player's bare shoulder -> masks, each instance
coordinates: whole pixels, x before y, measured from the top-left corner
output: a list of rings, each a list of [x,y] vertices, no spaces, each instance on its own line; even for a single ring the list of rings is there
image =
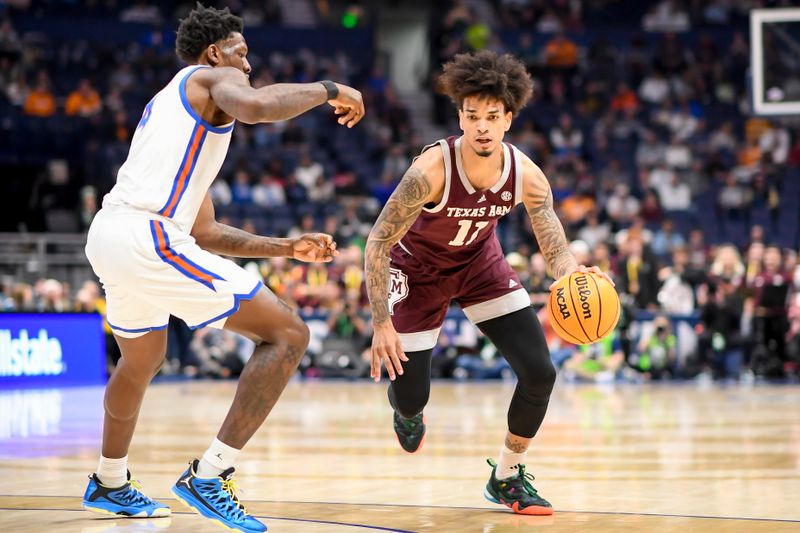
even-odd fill
[[[551,208],[553,203],[551,189],[548,180],[539,166],[535,163],[525,154],[520,151],[520,158],[522,165],[522,200],[525,206],[529,211],[544,208]]]
[[[438,147],[438,145],[434,144],[422,152],[414,161],[403,177],[402,183],[407,186],[412,185],[419,190],[417,194],[424,196],[425,203],[438,203],[441,199],[444,190],[445,178],[445,170],[443,153]]]

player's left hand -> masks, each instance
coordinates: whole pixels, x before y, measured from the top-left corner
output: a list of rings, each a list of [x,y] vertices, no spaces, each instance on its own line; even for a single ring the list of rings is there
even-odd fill
[[[304,234],[292,240],[292,244],[293,258],[305,262],[331,262],[339,253],[336,247],[336,243],[331,235],[320,233],[313,233],[309,234]]]
[[[605,272],[601,270],[598,266],[591,266],[579,265],[577,269],[573,272],[579,272],[592,273],[597,275],[607,280],[613,287],[615,284],[611,277]],[[563,276],[554,282],[550,285],[549,290],[551,290],[558,284],[559,280],[572,274],[572,272]]]

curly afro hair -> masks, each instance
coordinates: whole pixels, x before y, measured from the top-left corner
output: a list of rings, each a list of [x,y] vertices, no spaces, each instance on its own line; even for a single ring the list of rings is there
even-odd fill
[[[176,42],[176,53],[180,58],[188,63],[195,63],[202,53],[208,46],[226,38],[233,32],[243,32],[243,22],[241,18],[230,13],[227,7],[221,10],[210,7],[204,7],[198,2],[196,6],[185,19],[181,20],[178,28]]]
[[[484,50],[473,53],[458,54],[443,66],[443,72],[439,78],[439,86],[442,93],[448,95],[458,109],[462,109],[465,98],[475,96],[482,98],[492,98],[503,102],[506,111],[510,111],[515,115],[529,101],[533,91],[533,83],[523,63],[509,54],[499,56],[493,51]]]

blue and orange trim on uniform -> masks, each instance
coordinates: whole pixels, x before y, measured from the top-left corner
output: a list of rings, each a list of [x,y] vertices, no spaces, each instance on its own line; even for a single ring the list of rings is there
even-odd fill
[[[157,213],[170,218],[174,216],[179,202],[186,191],[193,172],[202,149],[203,144],[206,136],[207,130],[200,122],[196,122],[191,134],[190,139],[177,173],[173,181],[173,185],[169,196],[165,204]]]
[[[191,261],[183,255],[176,252],[171,248],[169,238],[161,221],[151,220],[150,223],[151,231],[157,254],[162,260],[189,278],[197,281],[216,292],[213,282],[215,280],[227,281],[224,278],[202,267]]]
[[[179,203],[187,189],[205,140],[209,132],[216,134],[227,134],[233,130],[234,124],[222,126],[215,126],[202,119],[194,110],[188,100],[186,93],[186,82],[191,75],[203,66],[198,66],[187,73],[179,84],[179,92],[181,101],[185,109],[195,122],[183,159],[173,180],[173,186],[166,202],[158,214],[170,218],[174,217]]]

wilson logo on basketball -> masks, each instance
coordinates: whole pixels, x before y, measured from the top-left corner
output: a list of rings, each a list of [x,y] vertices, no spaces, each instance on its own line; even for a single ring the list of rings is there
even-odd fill
[[[559,287],[556,292],[556,302],[558,306],[558,309],[561,314],[563,319],[568,319],[571,315],[569,311],[564,293],[564,287]]]
[[[588,286],[588,279],[584,276],[579,276],[574,280],[578,288],[578,293],[581,304],[580,304],[584,319],[591,318],[592,314],[591,310],[591,306],[588,300],[592,293]]]

